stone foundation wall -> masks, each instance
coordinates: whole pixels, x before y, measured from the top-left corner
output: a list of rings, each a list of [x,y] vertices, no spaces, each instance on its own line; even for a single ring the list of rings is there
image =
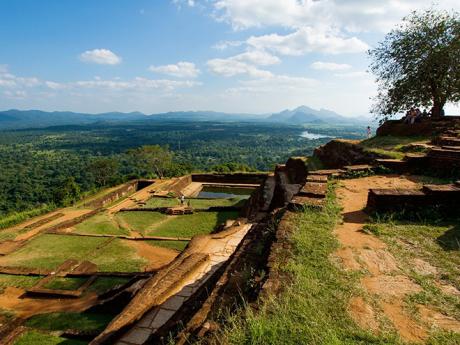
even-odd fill
[[[149,185],[142,181],[135,180],[127,183],[123,185],[119,188],[101,197],[96,199],[89,202],[84,205],[86,207],[91,207],[100,208],[106,205],[111,203],[116,200],[128,194],[128,193],[136,191],[138,188],[138,184],[142,183],[146,186]]]
[[[267,176],[267,173],[231,173],[229,174],[192,174],[191,176],[193,182],[212,183],[224,183],[247,184],[259,184],[263,183]]]
[[[389,120],[383,123],[376,131],[377,136],[435,136],[451,128],[460,126],[460,116],[444,116],[446,117],[434,118],[424,118],[419,122],[412,124],[407,124],[400,120]]]

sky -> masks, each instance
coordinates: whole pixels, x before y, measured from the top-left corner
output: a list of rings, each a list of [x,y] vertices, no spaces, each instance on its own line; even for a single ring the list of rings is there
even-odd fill
[[[367,72],[369,60],[366,52],[373,47],[412,10],[431,7],[460,11],[460,0],[446,0],[435,3],[423,0],[99,0],[0,0],[0,109],[37,109],[49,111],[70,111],[96,113],[112,111],[154,113],[185,110],[209,110],[239,113],[271,113],[304,105],[332,110],[347,116],[368,116],[376,88],[374,76]],[[446,113],[460,113],[459,108],[448,105]]]

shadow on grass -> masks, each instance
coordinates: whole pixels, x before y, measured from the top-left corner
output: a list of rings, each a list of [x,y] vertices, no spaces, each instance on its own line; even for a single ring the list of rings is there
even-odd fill
[[[460,225],[455,225],[450,229],[436,239],[436,241],[444,250],[449,251],[460,250]]]

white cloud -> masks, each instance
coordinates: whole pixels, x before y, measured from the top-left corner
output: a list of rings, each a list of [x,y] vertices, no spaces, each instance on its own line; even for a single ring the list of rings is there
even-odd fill
[[[149,69],[150,71],[154,72],[168,75],[181,78],[193,78],[197,77],[200,72],[200,70],[196,67],[194,63],[188,62],[179,62],[176,64],[172,64],[160,66],[150,66]]]
[[[310,67],[316,70],[338,71],[347,70],[351,68],[352,66],[348,64],[344,64],[329,62],[316,61],[311,64]]]
[[[293,91],[302,93],[306,90],[309,90],[318,84],[317,80],[303,77],[295,77],[284,75],[276,75],[272,74],[264,78],[240,81],[241,86],[229,89],[226,91],[231,93],[240,92],[270,93],[278,93],[282,91]]]
[[[66,85],[59,83],[51,81],[45,81],[45,85],[49,88],[53,90],[58,90],[66,88]]]
[[[118,56],[110,50],[106,49],[96,49],[92,50],[89,50],[82,53],[79,57],[81,61],[88,63],[92,63],[108,65],[116,65],[121,63],[122,58]]]
[[[18,88],[25,87],[29,88],[37,86],[41,84],[41,82],[38,78],[34,77],[19,77],[15,75],[10,73],[6,65],[0,65],[0,87],[9,88]]]
[[[265,66],[277,64],[281,62],[279,58],[264,51],[250,50],[228,58],[222,59],[212,59],[207,62],[208,67],[212,73],[228,77],[239,75],[246,74],[254,78],[265,78],[274,75],[269,71],[260,69],[256,66]]]
[[[323,26],[344,28],[350,31],[376,31],[385,32],[401,20],[401,18],[417,8],[431,7],[433,0],[337,0],[240,0],[217,0],[213,3],[216,19],[230,23],[236,29],[246,29],[252,27],[277,26],[296,28],[307,26]],[[455,0],[444,0],[438,7],[448,9],[460,9],[460,3]]]
[[[240,61],[229,58],[230,59],[213,59],[208,61],[207,64],[211,72],[215,74],[223,76],[228,77],[245,74],[255,78],[263,78],[271,76],[272,72],[260,69],[253,65]]]
[[[260,36],[251,36],[246,42],[251,46],[260,50],[266,49],[284,55],[297,56],[312,52],[319,52],[331,54],[352,53],[360,53],[365,51],[369,48],[366,43],[356,37],[346,38],[332,30],[320,30],[310,27],[303,27],[296,31],[286,35],[272,34]]]
[[[9,90],[5,90],[3,94],[8,98],[12,99],[16,99],[21,100],[26,98],[27,96],[27,92],[22,90],[17,90],[13,91]]]
[[[230,41],[226,40],[228,41],[221,41],[214,45],[213,48],[219,50],[225,50],[232,47],[237,47],[242,45],[246,42],[242,41]]]

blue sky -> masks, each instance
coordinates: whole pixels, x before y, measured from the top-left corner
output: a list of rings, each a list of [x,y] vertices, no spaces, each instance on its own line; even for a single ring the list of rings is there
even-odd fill
[[[374,78],[366,72],[368,62],[366,50],[372,47],[405,15],[414,9],[430,6],[430,1],[396,0],[145,0],[0,0],[0,109],[24,109],[63,110],[90,112],[123,111],[139,111],[150,113],[178,110],[210,110],[234,112],[269,113],[304,104],[316,108],[326,108],[350,116],[367,116],[375,89]],[[456,0],[444,0],[437,7],[460,10]],[[458,112],[458,108],[448,107],[448,112]]]

